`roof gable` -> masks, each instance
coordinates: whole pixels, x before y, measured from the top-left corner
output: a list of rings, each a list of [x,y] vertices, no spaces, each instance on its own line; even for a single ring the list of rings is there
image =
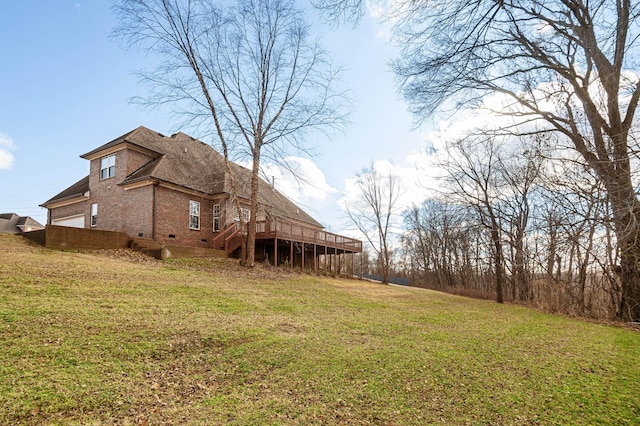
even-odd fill
[[[164,138],[165,136],[160,133],[154,131],[143,126],[141,126],[107,143],[80,156],[81,158],[90,159],[103,155],[121,146],[126,146],[126,144],[137,146],[158,154],[158,152],[153,149],[153,142],[159,138]]]
[[[160,136],[152,140],[146,140],[142,142],[144,147],[159,153],[158,157],[152,160],[125,178],[121,185],[127,185],[144,179],[157,179],[208,194],[213,194],[225,192],[225,166],[223,156],[208,145],[183,133],[177,133],[170,137]]]

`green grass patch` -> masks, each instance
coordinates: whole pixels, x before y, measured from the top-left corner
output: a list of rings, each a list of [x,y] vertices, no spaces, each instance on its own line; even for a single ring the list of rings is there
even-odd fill
[[[593,424],[634,425],[640,417],[640,332],[546,314],[520,307],[462,298],[419,289],[383,286],[365,282],[311,276],[261,268],[246,270],[231,261],[211,259],[156,261],[127,253],[56,252],[29,245],[16,236],[0,236],[0,424],[238,424],[388,424],[403,425],[443,424],[464,425],[489,424]]]

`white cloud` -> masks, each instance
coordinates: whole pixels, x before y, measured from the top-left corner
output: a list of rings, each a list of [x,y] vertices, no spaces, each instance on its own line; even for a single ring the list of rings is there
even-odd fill
[[[372,18],[379,19],[385,18],[390,12],[394,2],[385,0],[365,0],[364,5],[365,9]]]
[[[430,193],[429,189],[434,186],[434,178],[436,170],[430,166],[431,162],[431,155],[426,153],[420,153],[414,152],[409,155],[402,164],[395,163],[387,160],[378,160],[373,165],[373,169],[377,172],[383,175],[391,173],[397,177],[397,182],[399,189],[399,196],[395,208],[398,215],[410,207],[415,204],[419,204],[424,200],[429,197]],[[343,195],[338,202],[341,208],[345,210],[345,204],[351,204],[360,198],[361,194],[356,182],[357,178],[353,176],[345,179]]]
[[[387,43],[393,41],[393,27],[397,21],[397,19],[394,13],[394,8],[398,7],[397,2],[393,0],[364,0],[364,11],[374,20],[377,31],[375,36]]]
[[[315,201],[323,201],[338,190],[329,185],[324,174],[313,161],[301,157],[289,156],[284,159],[286,165],[264,164],[261,166],[263,178],[269,182],[274,182],[275,188],[283,194],[297,203],[304,204]]]
[[[11,152],[14,148],[14,144],[11,138],[7,134],[0,133],[0,170],[7,170],[11,169],[15,158]]]

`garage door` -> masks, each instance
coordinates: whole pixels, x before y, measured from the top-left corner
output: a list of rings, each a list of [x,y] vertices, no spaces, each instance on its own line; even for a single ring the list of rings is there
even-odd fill
[[[69,227],[84,228],[84,215],[76,215],[74,216],[70,216],[52,220],[52,225],[63,226]]]

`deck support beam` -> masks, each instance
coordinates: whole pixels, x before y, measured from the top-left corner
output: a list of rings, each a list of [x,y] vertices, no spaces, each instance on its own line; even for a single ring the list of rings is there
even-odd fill
[[[327,272],[327,247],[325,244],[324,249],[324,257],[323,261],[324,263],[323,267],[325,271],[325,275]]]
[[[274,239],[274,258],[273,263],[274,261],[274,267],[277,267],[278,265],[277,259],[278,257],[278,239],[276,236]]]

